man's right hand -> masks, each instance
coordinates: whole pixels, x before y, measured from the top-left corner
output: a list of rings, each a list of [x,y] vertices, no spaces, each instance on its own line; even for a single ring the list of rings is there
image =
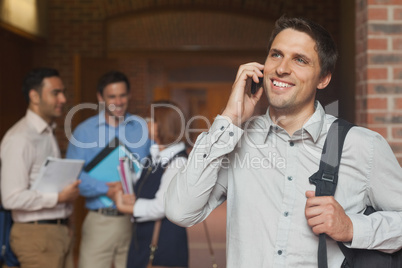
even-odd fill
[[[106,183],[109,188],[107,193],[106,194],[110,199],[114,199],[117,192],[122,191],[122,185],[120,181],[115,181],[117,182],[110,182]]]
[[[261,63],[252,62],[240,66],[236,76],[236,80],[233,85],[231,94],[225,109],[222,115],[229,118],[233,124],[240,127],[242,123],[249,119],[253,114],[255,106],[261,97],[263,92],[261,88],[254,94],[246,94],[246,89],[247,81],[250,77],[254,82],[258,83],[258,78],[263,76],[262,69],[263,71],[264,65],[260,64]]]
[[[79,185],[81,181],[80,180],[76,180],[76,181],[66,186],[58,195],[58,199],[57,203],[65,203],[74,201],[79,195],[79,190],[78,185]]]

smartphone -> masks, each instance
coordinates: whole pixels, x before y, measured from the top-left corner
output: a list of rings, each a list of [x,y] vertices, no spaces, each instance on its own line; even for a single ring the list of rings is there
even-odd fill
[[[259,77],[259,82],[257,83],[254,82],[254,80],[252,80],[251,89],[251,94],[255,94],[259,88],[263,86],[263,77]]]

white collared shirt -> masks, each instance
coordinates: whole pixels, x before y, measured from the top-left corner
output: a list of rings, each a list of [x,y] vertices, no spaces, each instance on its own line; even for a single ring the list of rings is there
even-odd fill
[[[33,183],[37,178],[40,168],[48,156],[56,157],[60,157],[60,151],[53,133],[53,127],[49,126],[39,115],[28,109],[26,116],[16,123],[13,127],[8,130],[1,143],[1,187],[2,203],[5,208],[12,210],[12,217],[15,222],[23,222],[34,221],[44,219],[53,219],[66,218],[72,213],[72,205],[64,203],[57,205],[58,193],[42,193],[29,189]]]
[[[325,113],[321,105],[317,103],[315,112],[302,128],[291,136],[283,129],[272,122],[268,113],[253,120],[245,130],[240,129],[221,116],[217,117],[210,130],[200,135],[189,157],[186,167],[173,178],[166,194],[166,215],[172,221],[182,226],[189,226],[201,222],[218,206],[227,200],[227,267],[245,268],[254,267],[317,267],[318,238],[308,225],[305,217],[306,191],[316,189],[309,181],[309,177],[317,171],[324,142],[330,125],[336,118]],[[391,252],[402,247],[402,205],[400,201],[402,194],[402,170],[387,142],[377,133],[361,127],[353,127],[346,138],[343,150],[335,199],[342,205],[353,224],[353,241],[349,246],[356,248],[378,249]],[[327,238],[328,267],[336,268],[340,267],[344,257],[334,240]],[[378,212],[368,216],[361,215],[367,205],[372,205]]]
[[[140,198],[136,200],[133,211],[134,216],[138,222],[152,221],[160,219],[165,217],[164,202],[164,196],[169,184],[171,180],[181,168],[186,164],[187,158],[183,157],[176,157],[166,168],[162,176],[160,186],[158,190],[155,195],[155,199],[148,199]],[[184,143],[180,141],[180,143],[172,145],[163,150],[158,153],[154,152],[152,156],[155,163],[167,164],[176,154],[186,149]]]

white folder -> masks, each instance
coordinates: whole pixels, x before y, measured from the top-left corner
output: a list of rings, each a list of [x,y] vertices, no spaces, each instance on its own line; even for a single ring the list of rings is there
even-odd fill
[[[67,159],[63,159],[51,157],[48,157],[42,166],[39,173],[37,178],[34,182],[31,187],[32,190],[36,190],[43,193],[50,193],[59,192],[68,185],[74,182],[78,177],[81,171],[85,161],[83,160]]]

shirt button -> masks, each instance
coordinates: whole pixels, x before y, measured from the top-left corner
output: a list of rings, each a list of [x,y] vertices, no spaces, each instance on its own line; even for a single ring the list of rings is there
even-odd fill
[[[294,146],[294,142],[292,141],[291,140],[289,144],[292,148]]]
[[[220,126],[222,127],[219,129],[223,131],[224,130],[224,126]]]
[[[282,253],[282,250],[278,250],[277,254],[278,252],[278,255],[282,255],[283,251]]]
[[[287,217],[288,217],[289,213],[290,212],[284,212],[284,216]]]
[[[293,178],[292,176],[288,176],[287,178],[290,182],[291,180],[292,182]]]
[[[206,158],[207,156],[207,154],[205,154],[204,153],[203,158]]]
[[[230,136],[234,136],[234,132],[230,132],[229,135]]]

